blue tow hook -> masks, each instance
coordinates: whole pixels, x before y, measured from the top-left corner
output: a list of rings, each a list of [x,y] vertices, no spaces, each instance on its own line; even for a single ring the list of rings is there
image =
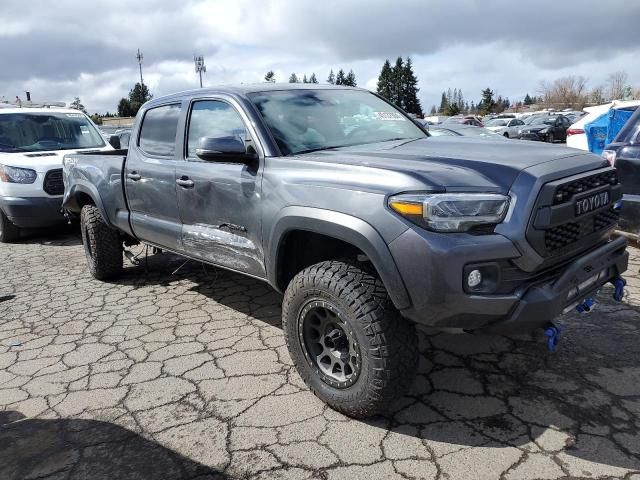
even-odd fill
[[[625,279],[619,276],[612,280],[611,282],[614,287],[614,291],[613,298],[614,300],[619,302],[623,300],[624,294],[624,290],[627,283]]]
[[[544,336],[547,337],[547,349],[552,353],[559,342],[560,338],[561,329],[555,325],[553,323],[549,322],[544,329]]]
[[[594,298],[588,298],[582,303],[576,306],[576,310],[580,313],[587,313],[591,311],[595,307],[596,301]]]

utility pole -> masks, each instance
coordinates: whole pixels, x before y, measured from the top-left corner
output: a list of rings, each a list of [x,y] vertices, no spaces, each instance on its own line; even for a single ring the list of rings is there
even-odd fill
[[[205,65],[203,56],[194,56],[195,70],[199,75],[200,84],[200,88],[202,88],[203,84],[202,83],[202,72],[206,73],[206,67]]]
[[[138,61],[139,65],[140,76],[140,80],[141,88],[144,86],[143,81],[142,71],[143,55],[140,51],[139,49],[138,49],[136,57]]]

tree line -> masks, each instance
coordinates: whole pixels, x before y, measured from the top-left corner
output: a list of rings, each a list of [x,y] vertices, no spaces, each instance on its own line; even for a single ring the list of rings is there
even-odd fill
[[[343,69],[339,69],[337,75],[334,72],[332,68],[325,82],[329,84],[357,87],[357,82],[353,70],[350,70],[347,74]],[[304,74],[301,80],[296,73],[291,73],[291,74],[288,80],[289,83],[302,83],[319,84],[315,72],[313,72],[308,78],[306,74]],[[275,83],[277,80],[275,74],[271,69],[265,74],[264,79],[266,82]]]

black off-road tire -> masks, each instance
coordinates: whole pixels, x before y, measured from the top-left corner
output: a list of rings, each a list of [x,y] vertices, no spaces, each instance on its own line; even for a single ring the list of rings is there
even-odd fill
[[[93,205],[85,205],[81,211],[81,217],[80,221],[82,237],[85,253],[90,272],[94,278],[101,280],[111,279],[121,274],[123,267],[123,242],[118,232],[107,225],[101,215],[97,207]]]
[[[306,268],[295,276],[286,289],[283,302],[282,322],[288,348],[298,372],[314,394],[334,409],[355,418],[365,418],[387,411],[390,404],[408,390],[414,379],[418,361],[418,346],[415,326],[395,309],[381,280],[357,266],[337,261],[325,261]],[[359,374],[353,383],[347,387],[337,388],[324,381],[312,358],[306,355],[300,333],[300,319],[305,308],[318,302],[325,302],[338,312],[358,344],[361,360]]]
[[[20,238],[20,231],[19,227],[15,226],[7,217],[1,209],[0,211],[0,243],[8,243],[16,241]]]

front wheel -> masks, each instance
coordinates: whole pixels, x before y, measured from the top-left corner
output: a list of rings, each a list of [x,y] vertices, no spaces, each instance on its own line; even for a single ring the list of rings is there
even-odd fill
[[[554,143],[555,141],[554,135],[553,133],[549,133],[547,137],[547,141],[550,143]]]
[[[118,232],[107,225],[104,220],[97,207],[93,205],[86,205],[82,208],[80,222],[83,243],[89,269],[93,277],[100,280],[104,280],[118,276],[122,272],[123,266],[123,243]]]
[[[0,243],[7,243],[17,241],[20,237],[20,229],[11,222],[1,209],[0,211]]]
[[[390,300],[385,288],[380,279],[356,266],[336,261],[326,261],[307,268],[296,275],[285,292],[282,317],[288,349],[299,374],[314,393],[331,407],[352,417],[363,418],[384,412],[394,400],[406,392],[414,378],[418,357],[417,338],[414,325],[400,316]]]

